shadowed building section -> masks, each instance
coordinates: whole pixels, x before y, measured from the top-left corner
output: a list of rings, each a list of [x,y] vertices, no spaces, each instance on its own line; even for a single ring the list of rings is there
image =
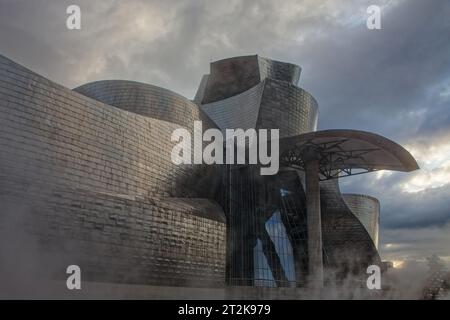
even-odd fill
[[[255,86],[267,78],[278,80],[296,85],[299,79],[301,71],[299,66],[292,64],[268,59],[255,55],[224,59],[211,63],[210,72],[206,81],[205,90],[201,84],[199,92],[203,92],[201,101],[202,105],[224,99],[241,93]]]
[[[249,285],[271,284],[276,286],[309,285],[321,287],[324,282],[338,281],[349,274],[362,276],[368,264],[381,264],[376,247],[378,230],[373,227],[368,228],[365,217],[366,209],[374,209],[354,204],[351,209],[344,200],[336,183],[326,180],[378,170],[412,171],[418,168],[417,163],[407,151],[397,144],[376,134],[353,130],[326,130],[317,132],[318,104],[312,95],[297,86],[301,69],[297,66],[271,60],[257,56],[244,56],[212,62],[210,74],[203,77],[195,98],[196,102],[222,130],[237,128],[250,129],[280,129],[280,162],[282,171],[274,178],[259,177],[251,167],[229,166],[225,172],[222,201],[228,220],[228,280],[230,284]],[[266,234],[267,223],[275,212],[279,213],[286,235],[278,235],[291,250],[295,275],[291,280],[286,275],[290,266],[283,262],[276,248],[276,241]],[[263,265],[267,272],[256,272],[253,265]],[[333,276],[324,277],[323,267],[332,271]],[[265,279],[260,279],[261,274],[265,274]],[[291,168],[288,174],[285,168]]]
[[[375,198],[370,196],[359,194],[343,194],[343,197],[347,205],[354,215],[359,219],[366,229],[370,235],[377,249],[378,249],[379,230],[380,218],[380,206],[379,201]]]
[[[352,211],[344,200],[340,192],[337,179],[320,181],[321,220],[323,241],[323,255],[325,274],[324,281],[333,284],[345,280],[360,281],[359,285],[365,284],[367,266],[372,264],[381,266],[381,261],[376,247],[370,235],[362,223]],[[358,282],[353,284],[358,286]]]

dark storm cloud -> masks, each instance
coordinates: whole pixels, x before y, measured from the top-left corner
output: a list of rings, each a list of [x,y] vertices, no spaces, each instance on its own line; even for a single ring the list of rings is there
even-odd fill
[[[382,214],[381,223],[381,228],[392,229],[430,227],[439,227],[450,223],[450,184],[440,187],[430,188],[416,192],[408,192],[402,191],[402,185],[409,180],[408,174],[400,173],[395,173],[386,177],[376,178],[376,174],[372,174],[359,177],[347,178],[355,181],[346,180],[341,184],[341,188],[346,191],[372,195],[381,200],[381,210]]]
[[[441,256],[448,264],[450,267],[450,258],[448,250],[448,246],[450,242],[450,225],[445,225],[440,227],[428,227],[409,229],[386,229],[382,230],[381,235],[385,244],[380,247],[381,253],[384,259],[395,260],[422,260],[435,254]]]
[[[304,70],[300,84],[315,95],[321,107],[320,128],[342,127],[366,129],[385,134],[393,138],[403,138],[417,132],[424,117],[418,119],[409,113],[422,108],[432,113],[435,107],[427,89],[448,77],[450,69],[450,6],[447,0],[433,0],[433,4],[418,0],[403,1],[382,11],[382,30],[370,31],[365,26],[365,8],[372,3],[384,3],[380,1],[326,1],[319,7],[316,1],[283,1],[284,5],[275,1],[231,1],[224,5],[217,1],[127,1],[127,5],[119,1],[75,1],[82,9],[82,31],[68,31],[65,27],[65,8],[74,1],[35,0],[1,0],[0,18],[0,49],[2,53],[67,86],[72,87],[101,78],[123,78],[154,83],[192,97],[203,73],[208,73],[209,61],[237,55],[256,53],[300,64]],[[145,19],[145,25],[140,29],[135,21]]]
[[[439,85],[435,88],[431,89],[430,97],[426,105],[427,107],[422,121],[418,129],[418,134],[422,135],[427,138],[435,136],[437,134],[443,134],[450,131],[450,78],[442,82],[446,85]]]
[[[416,192],[404,192],[402,186],[409,181],[409,174],[399,173],[394,174],[377,179],[375,174],[350,178],[344,181],[342,189],[346,191],[372,195],[379,199],[381,208],[380,230],[381,252],[384,259],[416,259],[426,257],[436,253],[450,260],[450,183],[440,187],[430,188]],[[393,246],[388,249],[384,248],[387,243]]]
[[[349,31],[341,30],[332,34],[333,38],[326,38],[305,48],[313,60],[310,64],[311,74],[305,76],[308,80],[306,85],[317,94],[321,108],[320,126],[324,128],[335,127],[349,127],[376,131],[392,137],[403,137],[412,133],[422,119],[409,118],[408,113],[417,109],[426,108],[428,112],[432,112],[434,106],[430,104],[428,89],[449,77],[450,69],[450,5],[448,1],[405,1],[382,16],[382,30],[370,31],[355,27]]]
[[[405,194],[399,199],[393,199],[384,206],[384,211],[389,213],[383,216],[382,227],[389,228],[413,228],[438,226],[443,226],[450,222],[450,186],[444,186],[444,187],[428,189],[421,192]]]
[[[418,146],[415,150],[422,172],[407,174],[394,174],[377,179],[372,175],[350,178],[344,182],[343,190],[377,196],[381,203],[381,244],[394,243],[395,250],[381,250],[389,258],[400,255],[404,258],[424,257],[436,253],[450,257],[450,240],[448,236],[450,217],[450,180],[442,186],[415,192],[405,192],[404,185],[416,177],[425,183],[439,175],[447,177],[448,167],[429,168],[425,160],[430,147],[437,147],[435,153],[445,152],[450,130],[450,101],[449,97],[450,49],[450,3],[446,1],[405,1],[382,17],[383,30],[372,32],[361,31],[356,28],[341,33],[335,40],[325,39],[322,44],[316,44],[306,49],[317,53],[307,67],[317,71],[308,77],[304,71],[305,86],[315,93],[321,107],[320,127],[325,128],[335,127],[342,128],[348,127],[376,132],[401,142]]]
[[[0,53],[55,81],[71,87],[99,79],[127,79],[145,82],[165,87],[190,97],[194,95],[202,74],[209,72],[209,62],[230,56],[257,54],[298,64],[303,68],[300,84],[317,98],[320,106],[319,128],[352,128],[373,131],[413,147],[423,173],[395,174],[375,179],[376,175],[356,177],[343,181],[343,190],[374,195],[380,199],[382,207],[382,242],[413,242],[413,236],[408,240],[394,235],[406,234],[406,230],[433,230],[430,234],[434,240],[422,240],[448,248],[446,255],[450,256],[448,238],[440,236],[449,220],[450,185],[432,186],[431,180],[450,173],[444,161],[441,168],[429,168],[425,162],[428,153],[436,153],[432,146],[446,146],[450,134],[450,2],[446,0],[400,0],[396,1],[376,0],[336,0],[236,1],[155,1],[133,0],[126,1],[54,0],[0,0]],[[65,28],[66,8],[70,4],[79,4],[82,10],[82,31],[70,31]],[[369,31],[365,26],[366,8],[372,4],[382,5],[382,30]],[[413,178],[428,185],[425,190],[406,192],[405,187]]]

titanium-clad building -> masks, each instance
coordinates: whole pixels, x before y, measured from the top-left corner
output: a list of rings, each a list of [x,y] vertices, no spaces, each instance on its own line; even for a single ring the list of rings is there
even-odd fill
[[[27,271],[38,272],[44,278],[62,278],[67,265],[80,264],[85,281],[95,282],[147,284],[162,286],[209,287],[234,286],[301,287],[309,284],[314,270],[325,271],[321,283],[333,283],[351,274],[360,275],[369,264],[381,264],[378,252],[379,204],[374,198],[341,194],[337,183],[340,176],[383,169],[409,171],[418,168],[415,160],[400,146],[378,135],[349,130],[317,131],[318,104],[312,95],[297,86],[301,71],[300,67],[254,55],[227,59],[211,63],[211,73],[203,77],[195,98],[191,101],[171,91],[143,83],[115,80],[92,82],[70,91],[0,55],[0,239],[1,257],[0,274],[10,279],[19,278]],[[280,129],[280,171],[274,176],[261,176],[258,165],[176,165],[171,160],[171,151],[175,144],[171,136],[175,129],[184,128],[194,135],[194,121],[201,121],[204,129]],[[23,270],[12,267],[24,261],[34,261]]]
[[[378,248],[379,238],[380,206],[379,201],[375,198],[370,196],[359,194],[343,194],[343,197],[346,203],[349,208],[353,213],[361,222],[369,234],[373,241],[376,247]]]
[[[41,278],[64,278],[66,266],[74,264],[79,265],[85,281],[170,285],[200,285],[217,286],[223,284],[225,275],[226,226],[224,212],[213,200],[215,180],[220,181],[220,170],[212,166],[179,166],[171,163],[171,132],[181,126],[191,131],[193,120],[204,120],[204,114],[194,103],[170,91],[143,84],[127,82],[102,82],[84,86],[78,90],[98,95],[98,101],[60,86],[0,56],[0,224],[2,277],[20,279],[26,274],[42,274]],[[2,281],[2,288],[6,288],[7,281]]]
[[[227,217],[227,280],[230,285],[261,286],[285,286],[294,287],[306,285],[313,269],[326,268],[325,277],[318,282],[336,283],[350,274],[354,276],[364,274],[368,264],[382,264],[377,251],[378,235],[378,207],[367,198],[364,202],[350,197],[342,198],[337,182],[337,177],[354,174],[351,169],[359,169],[360,173],[383,169],[407,171],[414,170],[417,166],[413,158],[400,146],[382,137],[370,133],[351,130],[335,130],[316,132],[318,116],[318,104],[312,95],[297,86],[301,71],[297,65],[270,60],[256,55],[221,60],[211,63],[211,74],[203,76],[199,89],[194,100],[211,119],[224,131],[231,128],[256,129],[279,129],[281,145],[280,156],[282,168],[276,176],[261,177],[258,169],[251,166],[227,166],[223,174],[224,180],[221,204]],[[308,148],[313,149],[319,159],[317,176],[322,180],[316,191],[319,221],[314,223],[316,230],[311,229],[311,221],[315,216],[308,216],[306,164],[304,151]],[[311,262],[312,249],[319,261]]]

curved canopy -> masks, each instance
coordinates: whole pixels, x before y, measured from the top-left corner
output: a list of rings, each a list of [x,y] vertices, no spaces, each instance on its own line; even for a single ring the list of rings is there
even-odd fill
[[[323,130],[280,139],[280,165],[296,167],[303,169],[304,165],[305,152],[312,150],[316,155],[319,161],[319,168],[322,180],[334,178],[379,170],[389,170],[409,172],[419,168],[417,162],[408,151],[398,144],[386,138],[376,134],[368,132],[356,130]],[[355,169],[359,170],[359,172],[351,171]]]

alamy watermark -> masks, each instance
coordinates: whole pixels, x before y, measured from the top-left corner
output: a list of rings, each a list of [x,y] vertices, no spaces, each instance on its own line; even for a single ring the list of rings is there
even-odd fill
[[[366,21],[366,25],[369,30],[380,30],[381,28],[381,9],[379,6],[375,5],[370,5],[367,9],[366,13],[370,16],[368,16]]]
[[[179,128],[173,131],[171,138],[171,142],[178,142],[173,148],[171,154],[171,159],[173,163],[177,165],[186,164],[205,164],[209,165],[216,164],[257,164],[261,165],[260,171],[261,175],[275,175],[279,169],[279,129],[260,129],[257,131],[254,129],[225,129],[225,138],[219,129],[208,129],[203,133],[201,121],[195,121],[193,133],[194,136],[192,141],[191,133],[185,128]],[[203,142],[211,142],[203,148]],[[270,144],[270,154],[267,152]]]
[[[377,290],[381,289],[381,268],[377,265],[368,265],[366,273],[370,275],[367,279],[366,284],[368,289],[371,290],[377,289]]]
[[[77,5],[71,5],[66,8],[66,13],[69,15],[66,20],[66,25],[67,29],[72,30],[80,30],[81,28],[81,8]]]
[[[66,13],[68,16],[66,20],[66,25],[67,29],[72,30],[81,30],[81,9],[79,5],[71,4],[66,9]],[[367,12],[368,16],[366,20],[366,25],[369,30],[381,30],[381,10],[380,6],[376,5],[371,5],[367,7],[366,14]]]
[[[66,283],[67,289],[72,290],[80,290],[81,288],[81,270],[79,266],[77,265],[69,265],[66,270],[66,273],[70,275],[69,276],[66,281]]]

